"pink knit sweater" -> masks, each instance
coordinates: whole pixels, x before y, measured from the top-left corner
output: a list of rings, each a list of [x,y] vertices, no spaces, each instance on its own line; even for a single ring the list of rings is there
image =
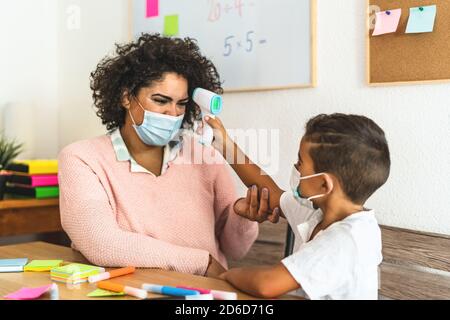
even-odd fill
[[[210,254],[227,268],[226,256],[233,259],[242,258],[248,251],[258,235],[258,225],[236,215],[232,207],[237,197],[229,169],[220,155],[210,148],[200,148],[200,153],[212,154],[220,164],[191,164],[192,154],[178,156],[164,175],[157,177],[147,173],[130,173],[130,163],[117,161],[112,144],[108,135],[96,138],[75,143],[64,148],[59,156],[60,205],[62,226],[72,241],[73,247],[80,251],[92,264],[108,267],[117,267],[130,265],[143,268],[159,268],[181,272],[203,275],[206,271]]]

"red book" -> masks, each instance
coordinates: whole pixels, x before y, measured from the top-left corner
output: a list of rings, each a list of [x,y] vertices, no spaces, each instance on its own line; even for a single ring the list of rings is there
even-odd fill
[[[13,184],[17,184],[24,185],[31,187],[53,186],[57,186],[58,184],[58,180],[57,175],[14,175],[10,177],[9,182]]]

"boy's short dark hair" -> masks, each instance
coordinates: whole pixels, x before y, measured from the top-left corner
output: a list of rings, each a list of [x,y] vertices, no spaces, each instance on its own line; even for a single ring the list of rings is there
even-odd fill
[[[364,204],[371,195],[387,181],[390,171],[390,154],[387,141],[383,130],[373,121],[364,116],[335,113],[330,115],[321,114],[308,121],[304,138],[308,142],[312,143],[310,150],[310,155],[314,163],[315,172],[327,172],[332,173],[338,178],[345,193],[351,201],[357,204]]]

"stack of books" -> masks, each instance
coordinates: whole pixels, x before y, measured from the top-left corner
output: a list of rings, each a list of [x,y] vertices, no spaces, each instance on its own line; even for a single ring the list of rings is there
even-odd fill
[[[58,177],[57,179],[58,165],[57,160],[26,160],[14,162],[7,167],[6,170],[12,172],[12,176],[9,179],[5,192],[14,196],[40,199],[49,198],[57,198],[59,194]]]
[[[73,263],[71,264],[60,267],[54,268],[50,271],[51,279],[54,281],[61,282],[74,285],[87,282],[89,276],[96,275],[105,272],[105,268],[94,266],[82,264]]]

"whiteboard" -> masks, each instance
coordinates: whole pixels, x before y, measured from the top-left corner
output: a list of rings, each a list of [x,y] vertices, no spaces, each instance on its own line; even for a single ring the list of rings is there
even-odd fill
[[[147,17],[147,0],[130,0],[131,35],[135,38],[144,33],[164,33],[165,16],[178,15],[179,32],[176,37],[191,37],[197,40],[202,53],[210,59],[218,69],[225,91],[247,91],[315,86],[315,0],[159,0],[159,11],[157,16]]]

